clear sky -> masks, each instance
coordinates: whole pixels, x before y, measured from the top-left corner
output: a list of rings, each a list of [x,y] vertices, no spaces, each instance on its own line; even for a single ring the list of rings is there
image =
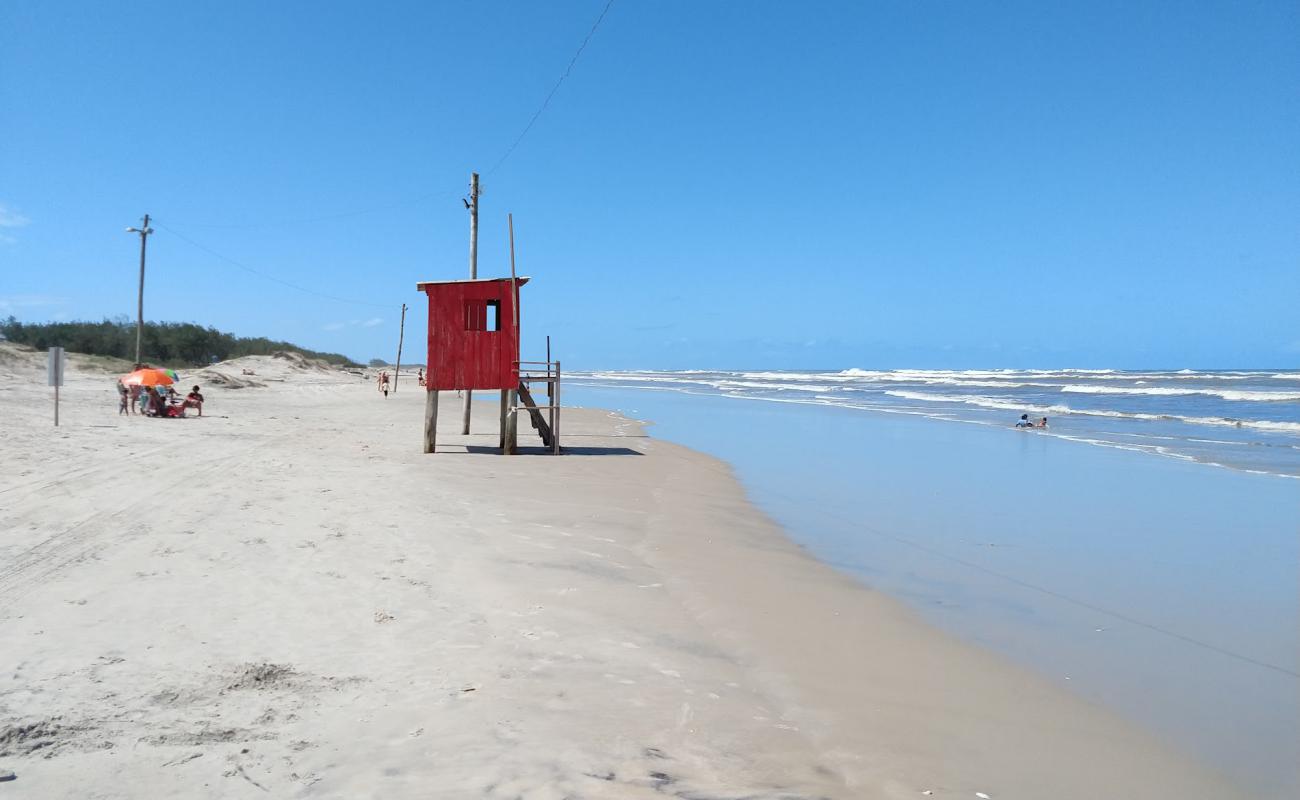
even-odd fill
[[[465,277],[469,218],[461,202],[471,169],[484,172],[479,275],[508,275],[506,211],[515,213],[520,272],[535,278],[524,290],[525,357],[539,353],[548,332],[567,368],[1204,367],[1300,366],[1300,3],[661,2],[617,0],[536,124],[504,163],[494,169],[567,67],[606,2],[70,2],[0,3],[0,314],[32,320],[134,316],[139,239],[123,231],[147,211],[160,223],[150,242],[145,316],[285,339],[362,358],[395,356],[400,304],[409,303],[407,359],[420,356],[424,315],[415,281]],[[354,302],[326,299],[244,271],[214,253],[276,279]]]

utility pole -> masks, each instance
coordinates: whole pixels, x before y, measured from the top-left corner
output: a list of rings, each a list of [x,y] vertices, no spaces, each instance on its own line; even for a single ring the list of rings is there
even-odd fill
[[[399,344],[397,352],[397,357],[392,390],[395,395],[397,384],[400,376],[400,363],[404,334],[404,321],[407,305],[403,303],[401,311],[401,321],[399,329]]]
[[[480,191],[478,173],[471,173],[471,185],[470,198],[467,204],[471,217],[469,260],[470,278],[477,279],[477,273],[478,211]]]
[[[478,233],[479,203],[480,190],[479,183],[479,174],[475,172],[471,174],[470,195],[469,199],[463,201],[470,213],[470,239],[469,258],[470,280],[477,279],[477,255]],[[466,389],[464,393],[462,424],[462,434],[466,435],[470,433],[470,423],[472,396],[472,390]]]
[[[141,346],[143,322],[143,288],[144,284],[147,236],[155,232],[149,226],[150,216],[146,213],[142,220],[143,224],[141,228],[129,227],[125,231],[139,234],[141,239],[137,326],[135,356],[135,363],[137,367],[141,362]]]

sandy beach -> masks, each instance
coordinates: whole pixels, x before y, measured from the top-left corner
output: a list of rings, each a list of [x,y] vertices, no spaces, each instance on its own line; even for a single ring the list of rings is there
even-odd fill
[[[751,505],[725,463],[649,436],[641,424],[604,411],[565,411],[565,456],[497,456],[496,395],[482,396],[471,437],[456,435],[457,415],[443,414],[437,455],[420,453],[423,390],[406,374],[385,400],[368,377],[293,358],[249,357],[183,375],[183,386],[200,383],[208,400],[202,419],[163,420],[118,416],[111,371],[74,356],[56,430],[41,354],[0,343],[0,771],[5,798],[269,797],[706,798],[1231,798],[1241,793],[1119,718],[992,654],[955,640],[900,605],[808,556]]]

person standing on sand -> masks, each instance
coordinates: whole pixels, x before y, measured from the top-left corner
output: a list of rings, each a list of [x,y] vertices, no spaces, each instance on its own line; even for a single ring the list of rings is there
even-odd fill
[[[117,388],[119,396],[119,414],[130,414],[131,404],[130,393],[126,386],[118,381]]]
[[[383,393],[384,397],[388,397],[389,387],[389,377],[387,371],[381,371],[379,378],[379,390]]]
[[[158,392],[152,387],[143,387],[141,396],[142,400],[142,413],[147,416],[156,416],[158,408],[160,404],[160,398]]]

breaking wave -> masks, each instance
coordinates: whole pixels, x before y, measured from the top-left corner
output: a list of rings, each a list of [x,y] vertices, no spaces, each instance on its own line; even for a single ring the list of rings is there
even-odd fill
[[[842,370],[660,371],[614,371],[570,373],[571,377],[609,387],[671,390],[691,394],[707,394],[787,404],[830,406],[926,417],[1005,428],[1023,413],[1051,418],[1051,436],[1124,449],[1142,450],[1245,470],[1300,478],[1300,386],[1300,371],[1273,370],[1175,371],[1122,371],[1110,369],[983,369],[961,370],[907,369],[877,370],[855,368]]]
[[[1256,420],[1241,420],[1233,418],[1128,412],[1105,409],[1080,409],[1061,404],[1041,405],[1030,405],[999,399],[973,395],[947,395],[901,390],[889,390],[885,394],[900,398],[933,403],[958,403],[990,409],[1040,414],[1075,415],[1155,421],[1159,420],[1201,425],[1211,425],[1283,432],[1300,433],[1300,422]]]
[[[1082,384],[1063,386],[1059,391],[1068,393],[1167,396],[1178,396],[1201,395],[1218,397],[1230,401],[1259,402],[1283,402],[1300,400],[1300,392],[1270,391],[1244,391],[1170,387],[1127,387]]]

